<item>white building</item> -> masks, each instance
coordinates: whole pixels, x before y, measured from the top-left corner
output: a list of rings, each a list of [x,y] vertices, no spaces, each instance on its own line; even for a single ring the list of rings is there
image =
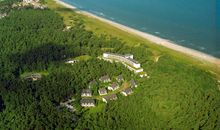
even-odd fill
[[[123,82],[124,80],[124,79],[122,75],[120,75],[115,79],[119,82]]]
[[[108,59],[112,59],[117,60],[121,62],[125,62],[124,63],[129,65],[137,69],[141,67],[140,63],[133,59],[133,55],[129,54],[125,55],[122,55],[110,53],[103,53],[103,57]]]
[[[117,100],[117,95],[115,94],[111,94],[113,95],[108,95],[103,97],[102,100],[103,102],[107,103],[109,101],[113,100]]]
[[[131,54],[122,55],[118,54],[110,53],[103,53],[103,55],[102,59],[106,61],[108,61],[112,63],[113,61],[122,63],[126,67],[130,70],[134,72],[135,74],[139,74],[140,77],[144,77],[148,76],[144,71],[144,70],[141,66],[141,65],[138,61],[134,60],[134,56]]]
[[[133,78],[130,82],[131,87],[133,88],[137,88],[138,86],[134,79]]]
[[[109,76],[107,75],[100,77],[100,79],[99,80],[104,83],[112,82],[111,81],[111,80]]]
[[[114,83],[110,86],[108,86],[108,90],[114,91],[118,89],[119,87],[120,86],[116,83]]]
[[[91,97],[92,95],[92,91],[89,89],[83,89],[81,92],[81,97]]]
[[[100,96],[101,95],[106,95],[107,94],[107,90],[105,88],[101,88],[98,90]]]
[[[136,69],[132,67],[125,64],[125,66],[130,70],[135,72],[133,73],[139,73],[144,71],[143,68],[140,68]]]
[[[39,0],[23,0],[24,3],[30,3],[35,2],[39,2]]]
[[[132,89],[130,88],[128,88],[124,90],[120,93],[123,94],[125,96],[127,96],[133,93]]]
[[[85,98],[81,99],[80,103],[82,107],[95,107],[95,100],[93,99],[88,99]]]
[[[79,60],[68,60],[64,63],[71,64],[73,64],[79,62]]]
[[[150,78],[150,76],[149,76],[145,73],[141,74],[140,75],[141,78],[145,77]]]
[[[40,80],[42,77],[42,75],[37,73],[33,74],[31,74],[25,77],[26,80],[30,80],[35,81]]]
[[[30,3],[34,0],[24,0],[22,1],[26,3]]]

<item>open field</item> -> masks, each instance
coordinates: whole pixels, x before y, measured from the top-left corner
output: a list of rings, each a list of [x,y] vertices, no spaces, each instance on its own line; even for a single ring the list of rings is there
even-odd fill
[[[86,61],[92,58],[91,56],[87,55],[81,55],[83,56],[75,57],[74,60],[79,60],[79,61],[83,60]]]
[[[49,72],[47,71],[43,71],[39,72],[26,72],[21,74],[20,77],[21,78],[23,79],[24,78],[31,74],[36,74],[34,73],[40,74],[44,76],[48,76],[49,74]]]

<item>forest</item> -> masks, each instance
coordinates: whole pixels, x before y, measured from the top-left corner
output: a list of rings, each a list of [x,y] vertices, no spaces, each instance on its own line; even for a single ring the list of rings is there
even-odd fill
[[[109,130],[118,129],[122,130],[163,129],[220,129],[220,93],[217,87],[217,81],[211,73],[191,65],[186,64],[176,60],[168,54],[164,53],[158,62],[153,61],[154,54],[145,43],[134,47],[128,46],[119,39],[102,35],[98,36],[84,28],[82,19],[77,19],[71,29],[67,30],[62,17],[58,15],[55,11],[48,9],[43,10],[28,8],[21,9],[11,8],[11,5],[18,0],[0,1],[0,12],[7,12],[7,17],[0,19],[0,123],[0,130],[17,129],[21,130],[32,129],[74,129],[81,130],[85,129],[94,130]],[[133,75],[129,70],[119,63],[111,63],[97,59],[105,51],[123,54],[132,53],[137,60],[140,61],[143,67],[150,76],[151,79],[134,77],[140,85],[132,96],[126,97],[119,96],[119,100],[105,104],[99,102],[97,107],[90,109],[84,109],[79,106],[76,112],[71,112],[64,108],[58,109],[58,104],[72,97],[79,101],[79,94],[82,88],[86,88],[91,80],[96,79],[103,75],[108,74],[111,76],[122,74],[129,79]],[[24,73],[32,73],[30,72],[46,73],[41,80],[33,82],[25,80],[21,78]],[[92,58],[72,65],[65,64],[65,61],[70,58],[74,58],[83,55],[88,55]]]

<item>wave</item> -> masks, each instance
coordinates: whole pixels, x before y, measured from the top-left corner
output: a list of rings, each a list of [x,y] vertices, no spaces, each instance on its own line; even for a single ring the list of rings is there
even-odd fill
[[[77,8],[81,9],[85,8],[83,6],[75,3],[71,1],[70,5],[72,5]],[[65,2],[67,0],[61,0]],[[65,3],[70,3],[68,1]]]
[[[220,55],[220,51],[216,51],[216,52],[211,53],[214,55]]]
[[[111,17],[110,18],[111,20],[115,20],[115,18]]]
[[[141,30],[147,30],[147,28],[146,27],[142,27]]]
[[[186,41],[187,40],[182,40],[178,41],[178,42],[182,43]]]
[[[187,43],[191,46],[195,46],[195,44],[191,43]]]
[[[206,50],[206,48],[202,46],[199,46],[198,49],[201,50]]]
[[[89,11],[97,15],[105,17],[106,15],[104,13],[92,10]]]

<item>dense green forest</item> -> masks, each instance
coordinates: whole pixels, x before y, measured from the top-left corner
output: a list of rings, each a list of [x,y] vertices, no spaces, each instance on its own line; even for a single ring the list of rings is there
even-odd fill
[[[97,36],[91,32],[84,29],[83,20],[78,19],[70,30],[65,30],[65,26],[62,18],[52,10],[35,10],[30,8],[22,9],[11,9],[10,6],[15,0],[0,2],[1,10],[8,13],[7,17],[0,19],[0,129],[19,129],[23,130],[30,129],[98,129],[103,130],[122,129],[131,130],[154,129],[220,129],[220,93],[217,87],[217,82],[214,76],[207,72],[190,65],[185,64],[164,53],[157,63],[152,59],[153,54],[145,44],[133,47],[128,46],[116,38],[111,38],[104,36]],[[111,76],[122,74],[128,79],[134,75],[122,65],[118,63],[110,63],[96,58],[106,51],[116,52],[124,54],[129,53],[134,54],[135,58],[142,63],[143,68],[150,75],[150,79],[134,77],[140,85],[131,96],[127,97],[120,96],[119,100],[106,104],[98,102],[98,107],[90,109],[83,109],[77,105],[80,97],[79,95],[81,88],[86,88],[91,80],[96,79],[103,75],[108,74]],[[76,98],[76,101],[77,111],[73,113],[64,108],[61,109],[57,107],[59,103],[66,100],[71,97]],[[35,82],[24,80],[21,75],[28,72],[47,73],[41,80]],[[93,58],[85,61],[81,61],[73,65],[64,64],[66,59],[77,57],[83,55],[88,55]]]

